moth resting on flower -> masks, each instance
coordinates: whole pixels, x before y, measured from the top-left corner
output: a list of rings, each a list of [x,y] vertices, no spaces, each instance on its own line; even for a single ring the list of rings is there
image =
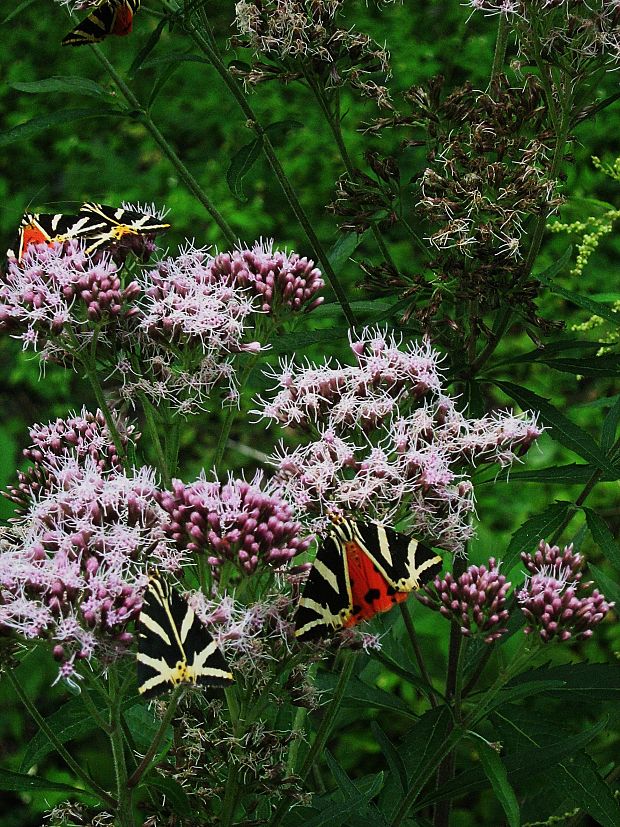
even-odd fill
[[[151,576],[138,622],[139,647],[137,656],[138,692],[145,698],[150,698],[181,684],[223,687],[233,682],[233,676],[219,648],[193,610],[177,593],[171,586],[156,574]]]
[[[411,591],[418,588],[437,574],[442,566],[442,558],[415,538],[378,523],[353,520],[331,512],[329,516],[332,523],[327,536],[320,544],[295,615],[295,635],[300,641],[324,636],[332,631],[353,626],[363,620],[367,620],[405,600]]]

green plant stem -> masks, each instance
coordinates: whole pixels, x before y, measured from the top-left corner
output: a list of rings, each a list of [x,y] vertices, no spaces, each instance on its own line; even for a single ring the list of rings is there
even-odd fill
[[[84,690],[80,693],[80,697],[89,713],[101,729],[109,736],[110,734],[110,726],[100,714],[88,691]]]
[[[239,796],[239,769],[235,756],[231,755],[228,766],[228,773],[219,824],[223,827],[232,827]],[[242,735],[245,722],[243,697],[241,703],[237,703],[236,690],[234,686],[225,690],[226,697],[233,730],[233,735],[238,745]]]
[[[454,701],[454,712],[456,720],[460,720],[460,688],[462,680],[460,673],[462,666],[461,654],[463,646],[463,637],[459,625],[452,623],[450,633],[449,648],[445,695],[448,703]],[[455,755],[451,750],[440,765],[437,773],[436,786],[440,788],[453,778],[455,767]],[[450,819],[451,801],[447,799],[438,803],[435,808],[433,823],[435,827],[448,827]],[[463,556],[454,560],[454,576],[455,580],[466,570],[466,560]]]
[[[123,696],[115,673],[111,670],[109,679],[111,703],[110,712],[110,738],[116,782],[117,794],[116,827],[135,827],[132,810],[132,790],[128,785],[127,770],[125,756],[125,749],[121,713],[122,700]]]
[[[432,707],[436,708],[438,704],[437,698],[432,690],[432,683],[423,656],[413,621],[407,603],[403,601],[399,606],[416,659],[421,675],[429,687],[429,701]]]
[[[212,466],[217,470],[223,458],[229,436],[234,422],[239,411],[237,406],[232,405],[227,408],[219,435],[212,462]],[[241,371],[238,380],[238,390],[240,398],[259,357],[257,354],[252,356],[248,356],[246,364]]]
[[[339,115],[331,110],[323,88],[317,80],[307,73],[306,78],[309,85],[329,126],[339,151],[342,160],[350,180],[354,182],[355,170],[343,137]],[[373,222],[371,229],[376,242],[385,261],[395,270],[397,269],[394,261],[386,245],[381,232],[377,224]],[[338,94],[337,89],[334,94]]]
[[[355,661],[355,652],[343,652],[343,665],[334,692],[332,700],[325,713],[313,742],[305,758],[299,773],[300,780],[305,781],[312,769],[316,760],[325,748],[343,700],[348,683],[352,673]],[[270,827],[278,827],[286,813],[288,804],[286,800],[282,800],[275,813]]]
[[[53,746],[55,750],[62,758],[74,774],[103,802],[111,808],[116,808],[117,803],[113,797],[99,786],[83,769],[73,758],[58,738],[56,734],[52,729],[25,692],[13,669],[7,669],[5,673],[15,692],[26,709]]]
[[[156,733],[146,753],[137,768],[127,780],[127,786],[130,788],[137,786],[142,778],[148,771],[155,756],[164,738],[176,711],[180,699],[184,690],[184,686],[179,686],[174,690],[164,716]]]
[[[144,125],[189,190],[203,206],[219,227],[228,244],[234,246],[237,241],[237,236],[224,218],[203,190],[195,178],[176,153],[171,145],[158,128],[148,112],[143,106],[102,51],[97,45],[91,45],[92,51],[111,77],[119,90],[129,104],[135,111],[134,117],[138,118]]]
[[[497,78],[502,71],[505,61],[508,42],[509,30],[509,25],[508,20],[505,15],[501,14],[499,16],[494,56],[490,79],[491,82]]]
[[[266,130],[259,122],[240,85],[230,73],[214,47],[202,35],[190,21],[186,19],[185,24],[190,37],[208,58],[230,92],[244,115],[248,121],[248,125],[256,134],[260,140],[262,149],[271,168],[278,181],[293,212],[305,233],[312,250],[331,286],[350,326],[354,327],[357,323],[345,292],[313,227],[276,155]]]
[[[152,405],[148,398],[143,394],[139,394],[148,434],[156,455],[160,473],[164,487],[170,487],[171,481],[171,472],[163,448],[156,423]]]

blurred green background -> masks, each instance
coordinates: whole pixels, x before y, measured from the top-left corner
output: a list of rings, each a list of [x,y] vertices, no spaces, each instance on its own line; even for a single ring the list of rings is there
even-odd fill
[[[142,124],[130,118],[93,118],[41,131],[26,140],[2,144],[0,160],[0,237],[5,247],[11,247],[24,209],[67,210],[85,198],[115,205],[124,200],[166,204],[173,228],[161,243],[173,251],[186,240],[226,249],[217,227],[183,185]],[[130,73],[129,84],[141,101],[147,100],[155,83],[165,81],[151,111],[153,119],[243,242],[272,236],[278,246],[309,254],[306,241],[265,161],[260,158],[243,184],[248,200],[243,204],[232,195],[225,179],[231,157],[253,137],[215,72],[204,63],[178,62],[155,65]],[[392,55],[393,95],[440,72],[455,86],[469,79],[476,88],[485,88],[493,54],[496,20],[474,15],[456,1],[395,4],[381,8],[361,2],[349,2],[349,21],[387,45]],[[27,94],[11,86],[58,75],[88,77],[112,91],[114,87],[88,48],[60,48],[60,41],[71,25],[65,10],[50,0],[34,0],[1,10],[3,15],[22,9],[3,24],[0,75],[0,133],[46,113],[97,105],[92,99],[66,94]],[[252,103],[264,125],[290,120],[292,126],[275,141],[278,154],[326,249],[338,240],[336,221],[326,210],[342,167],[328,130],[306,88],[265,83],[252,94]],[[42,377],[36,358],[21,351],[21,344],[5,336],[0,341],[0,488],[11,482],[31,425],[95,403],[81,379],[50,365]],[[511,534],[528,518],[556,500],[574,500],[580,487],[491,481],[477,487],[477,536],[470,553],[475,562],[503,554]],[[591,154],[612,160],[619,153],[620,111],[613,106],[579,128],[563,192],[572,200],[570,216],[591,214],[593,198],[620,207],[619,187],[592,168]],[[617,379],[579,379],[526,363],[496,375],[524,384],[551,401],[596,438],[608,406],[620,389]],[[238,416],[225,460],[230,470],[252,472],[260,463],[255,450],[267,455],[281,434]],[[346,733],[332,748],[352,776],[376,769],[378,749],[367,728],[369,714],[348,713]],[[5,767],[17,769],[21,749],[37,730],[1,680],[0,753]],[[371,103],[364,103],[344,92],[345,138],[355,163],[361,163],[363,151],[396,149],[400,135],[369,138],[359,128],[377,114]],[[184,435],[183,474],[187,480],[209,465],[219,428],[221,410],[189,421]],[[617,290],[618,240],[608,236],[577,284],[563,275],[563,285],[594,297]],[[45,650],[32,652],[19,669],[27,690],[38,697],[41,714],[49,714],[66,693],[60,688],[48,689],[56,670]],[[101,48],[124,76],[158,24],[146,5],[136,18],[131,38],[108,38]],[[617,626],[608,622],[591,641],[549,651],[555,662],[576,660],[609,661],[620,647]],[[8,797],[0,809],[0,827],[38,825],[54,794]],[[447,624],[415,605],[416,617],[435,674],[440,674],[446,658]],[[458,803],[454,822],[459,827],[501,823],[500,810],[490,794]],[[208,7],[210,21],[228,60],[244,56],[227,47],[234,17],[234,0],[213,0]],[[587,503],[604,516],[615,537],[620,527],[618,483],[600,484]],[[545,435],[525,459],[526,468],[540,468],[579,460]],[[540,302],[544,316],[571,324],[585,319],[587,315],[553,295]],[[164,30],[153,57],[193,51],[181,32]],[[618,748],[618,710],[610,708],[611,724],[599,747],[602,766]],[[303,348],[298,357],[346,356],[346,337],[339,342]],[[386,234],[398,262],[407,263],[414,252],[397,226]],[[352,301],[365,298],[356,285],[363,274],[351,260],[340,275]],[[547,241],[538,268],[543,269],[566,249],[568,238],[555,235]],[[497,355],[532,349],[534,345],[516,329],[504,341]],[[69,777],[60,761],[48,756],[37,772],[65,781]],[[587,535],[581,548],[589,560],[616,577]],[[308,327],[329,328],[336,317],[327,308],[307,318]],[[80,761],[97,761],[97,743],[77,744]],[[619,77],[612,72],[601,81],[600,98],[615,93]],[[387,675],[377,677],[381,685],[407,696],[411,691]],[[378,261],[374,246],[363,244],[352,258]],[[576,517],[565,539],[579,538],[583,517]],[[387,715],[382,727],[396,733],[402,722]],[[254,374],[244,404],[264,383]],[[485,389],[489,409],[507,402]],[[9,503],[0,500],[0,518],[10,517]],[[575,718],[582,724],[591,712],[581,708]],[[596,718],[603,707],[593,699],[591,713]]]

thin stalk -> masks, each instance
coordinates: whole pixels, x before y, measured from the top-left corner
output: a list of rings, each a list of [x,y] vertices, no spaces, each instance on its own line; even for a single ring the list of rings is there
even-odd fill
[[[80,697],[89,713],[101,729],[109,736],[110,734],[110,728],[108,723],[101,715],[96,705],[90,696],[89,692],[85,690],[81,692]]]
[[[148,112],[143,106],[105,55],[97,45],[91,45],[92,51],[111,77],[121,93],[136,112],[142,122],[189,190],[203,206],[219,227],[228,244],[234,246],[237,241],[237,236],[224,218],[203,190],[198,182],[176,153],[171,145],[158,128]]]
[[[234,422],[239,411],[238,407],[231,405],[226,411],[223,423],[219,435],[212,463],[213,467],[217,469],[223,458],[227,442]],[[258,358],[258,355],[248,356],[247,363],[240,373],[238,384],[238,391],[240,399]]]
[[[355,657],[354,652],[344,652],[343,657],[343,664],[332,700],[324,715],[314,740],[305,758],[299,773],[300,780],[305,781],[314,766],[315,761],[325,748],[343,700],[346,689],[354,667]],[[288,805],[286,800],[282,800],[275,813],[270,827],[278,827],[286,813]]]
[[[231,754],[228,767],[228,773],[219,824],[223,827],[232,827],[238,802],[240,785],[239,780],[239,767],[234,755]],[[233,734],[238,744],[243,732],[243,726],[245,722],[243,697],[238,704],[234,688],[226,688],[225,693],[233,730]]]
[[[491,82],[499,76],[503,68],[505,61],[508,42],[509,30],[509,25],[506,16],[500,13],[499,17],[497,34],[495,48],[490,80]]]
[[[14,670],[8,669],[5,674],[20,700],[39,727],[71,770],[97,797],[111,808],[116,808],[117,804],[114,798],[99,786],[83,769],[73,758],[60,741],[56,734],[43,717],[27,695],[17,677]]]
[[[350,306],[345,292],[313,227],[276,155],[268,134],[259,122],[240,85],[230,73],[214,47],[209,43],[189,20],[185,19],[186,28],[191,38],[208,58],[230,92],[253,130],[260,139],[262,150],[287,199],[289,205],[305,233],[312,250],[331,286],[350,326],[356,326],[357,321]]]
[[[146,753],[138,766],[127,781],[127,787],[132,788],[138,785],[142,777],[147,773],[156,754],[164,738],[176,711],[180,699],[184,690],[184,686],[179,686],[174,690],[164,716],[156,733]]]
[[[149,437],[155,451],[162,481],[165,487],[169,487],[171,483],[171,472],[163,448],[156,423],[152,404],[144,394],[139,394],[145,419],[145,422]]]
[[[120,827],[135,827],[132,810],[132,789],[128,786],[127,769],[125,757],[125,750],[121,712],[121,707],[123,695],[119,688],[115,673],[110,672],[110,695],[111,699],[110,718],[110,739],[116,780],[117,794],[116,825]]]
[[[343,137],[340,120],[337,113],[332,112],[324,90],[308,72],[306,78],[309,85],[330,128],[349,178],[353,182],[355,175],[355,170]],[[372,223],[371,229],[380,251],[385,261],[395,270],[397,269],[394,261],[386,245],[380,230],[376,223]]]
[[[421,675],[429,687],[429,700],[432,707],[436,708],[438,704],[437,699],[432,689],[432,683],[423,656],[413,621],[407,603],[404,602],[399,604],[400,609],[416,659]]]

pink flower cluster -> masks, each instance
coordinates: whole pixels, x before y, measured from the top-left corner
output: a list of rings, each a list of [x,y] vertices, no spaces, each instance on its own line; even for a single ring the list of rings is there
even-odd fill
[[[290,311],[304,310],[309,313],[323,302],[324,298],[316,296],[324,285],[321,271],[314,266],[314,262],[306,257],[273,249],[273,240],[256,242],[251,249],[240,248],[232,252],[221,253],[214,258],[210,267],[211,276],[230,284],[248,288],[251,295],[258,297],[261,311],[270,314],[276,314],[281,306]]]
[[[367,328],[350,341],[354,365],[329,364],[299,368],[285,362],[276,376],[277,386],[271,399],[258,399],[261,407],[253,413],[314,436],[294,449],[282,446],[273,460],[291,501],[316,515],[337,508],[384,520],[409,518],[413,532],[435,545],[459,551],[472,533],[469,516],[473,510],[473,489],[466,470],[470,464],[491,463],[507,466],[528,449],[541,433],[534,417],[502,412],[476,420],[465,417],[442,389],[444,381],[439,371],[440,356],[427,342],[402,347],[400,341],[378,329]]]
[[[301,526],[293,518],[293,509],[283,498],[277,487],[264,481],[261,472],[250,482],[230,476],[227,482],[207,481],[204,474],[193,483],[185,484],[179,480],[173,480],[172,490],[160,492],[158,502],[170,518],[165,528],[166,535],[173,541],[179,551],[209,554],[208,562],[215,567],[227,560],[233,560],[243,573],[253,573],[259,565],[281,566],[309,547],[312,537],[300,538]]]
[[[8,487],[7,497],[22,507],[28,506],[33,498],[40,497],[44,491],[48,492],[57,466],[61,468],[63,460],[71,458],[81,463],[88,457],[92,460],[99,472],[122,471],[122,466],[117,451],[109,432],[103,413],[98,408],[94,414],[83,408],[81,412],[66,419],[59,418],[46,424],[35,424],[28,430],[32,445],[23,451],[23,456],[34,464],[27,471],[17,471],[18,485]],[[124,449],[130,440],[138,438],[133,425],[123,426],[119,421],[117,426]]]
[[[480,635],[486,643],[491,643],[507,631],[506,624],[509,614],[505,607],[507,593],[511,585],[500,572],[495,560],[491,558],[486,566],[471,565],[463,574],[456,578],[450,573],[436,577],[433,583],[424,587],[425,594],[416,594],[420,602],[459,624],[464,636]]]
[[[54,642],[54,655],[61,663],[61,677],[70,679],[75,673],[75,661],[96,656],[113,657],[125,651],[133,639],[127,625],[139,615],[149,566],[156,566],[163,570],[177,570],[183,562],[183,555],[166,540],[163,527],[167,516],[157,504],[153,471],[147,467],[130,475],[118,470],[102,471],[97,461],[89,457],[79,460],[67,453],[42,459],[40,463],[48,472],[48,488],[33,499],[30,507],[13,525],[14,536],[0,546],[0,630],[13,630],[27,639],[42,637]]]
[[[132,303],[140,289],[135,280],[123,285],[119,272],[120,268],[110,256],[100,253],[92,259],[85,253],[83,242],[69,241],[62,244],[44,245],[31,245],[21,262],[9,258],[7,273],[0,280],[0,330],[19,331],[25,348],[30,346],[36,349],[39,336],[60,335],[68,328],[85,332],[87,322],[96,322],[134,315],[136,310]]]
[[[517,597],[527,623],[525,630],[526,634],[538,632],[541,639],[546,643],[554,639],[565,641],[572,637],[590,637],[593,633],[593,627],[602,621],[614,604],[606,601],[605,596],[595,589],[589,594],[585,593],[589,584],[581,584],[584,561],[580,554],[575,554],[569,545],[562,551],[556,546],[549,546],[545,541],[541,541],[535,554],[522,553],[521,557],[530,573]]]

